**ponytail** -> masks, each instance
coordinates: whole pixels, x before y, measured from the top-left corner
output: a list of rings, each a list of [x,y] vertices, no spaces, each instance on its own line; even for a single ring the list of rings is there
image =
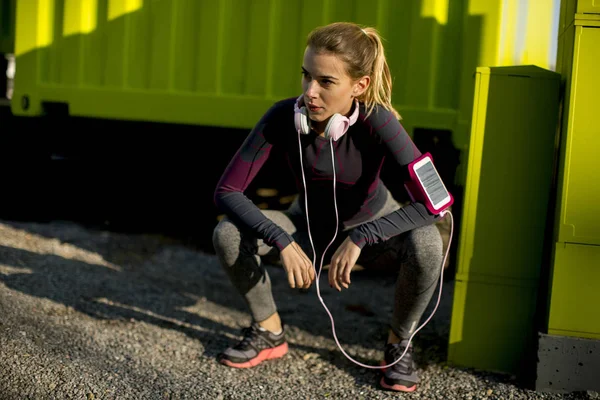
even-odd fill
[[[362,30],[372,40],[375,50],[375,57],[371,73],[371,83],[360,100],[364,101],[367,111],[367,116],[370,115],[376,104],[379,104],[394,114],[399,121],[401,117],[397,110],[393,107],[391,99],[392,95],[392,79],[385,55],[384,47],[377,31],[373,28],[367,27]]]
[[[384,48],[379,34],[375,28],[369,27],[361,28],[358,24],[343,22],[338,22],[317,28],[310,33],[306,44],[318,52],[322,51],[333,54],[339,57],[345,62],[348,74],[354,79],[359,79],[367,75],[371,78],[370,87],[357,99],[365,104],[367,117],[371,114],[377,104],[393,113],[397,119],[402,119],[397,110],[393,107],[391,98],[392,94],[392,77],[386,60]]]

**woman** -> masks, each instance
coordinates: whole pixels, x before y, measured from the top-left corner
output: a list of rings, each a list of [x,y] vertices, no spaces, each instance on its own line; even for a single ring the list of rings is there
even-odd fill
[[[337,232],[328,274],[330,285],[339,291],[349,287],[352,267],[358,262],[366,268],[385,268],[390,266],[399,270],[389,335],[384,351],[386,364],[392,363],[402,355],[435,289],[442,262],[442,240],[434,223],[437,217],[429,212],[423,203],[413,202],[401,208],[380,179],[380,171],[385,157],[391,157],[401,169],[398,179],[408,180],[407,165],[421,154],[399,122],[400,116],[391,103],[392,81],[381,40],[376,30],[349,23],[334,23],[317,29],[309,34],[302,64],[302,96],[276,102],[260,120],[227,167],[216,188],[215,203],[226,215],[214,229],[213,244],[220,261],[235,287],[246,300],[254,321],[251,327],[244,329],[244,340],[220,354],[220,362],[234,368],[252,367],[265,360],[284,356],[288,351],[284,328],[272,296],[269,275],[260,263],[262,256],[278,254],[292,288],[309,288],[315,278],[315,268],[307,254],[313,256],[312,243],[319,257]],[[286,212],[259,209],[243,193],[274,149],[282,151],[296,179],[300,197]],[[418,380],[411,344],[402,360],[385,370],[381,382],[383,388],[401,391],[415,391]]]

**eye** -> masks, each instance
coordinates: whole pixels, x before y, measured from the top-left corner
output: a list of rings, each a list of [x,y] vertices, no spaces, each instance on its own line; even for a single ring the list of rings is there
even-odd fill
[[[331,85],[332,83],[333,85],[333,81],[332,81],[328,79],[325,79],[321,81],[322,85],[326,87]]]

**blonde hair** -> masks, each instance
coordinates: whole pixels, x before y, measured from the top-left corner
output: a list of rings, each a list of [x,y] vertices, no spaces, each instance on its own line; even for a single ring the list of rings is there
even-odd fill
[[[308,35],[307,46],[311,47],[316,53],[323,52],[333,54],[339,57],[346,65],[346,71],[353,80],[359,79],[366,75],[372,79],[366,91],[357,99],[364,103],[367,111],[367,117],[371,114],[376,104],[379,104],[394,114],[396,118],[401,119],[400,115],[391,103],[392,87],[392,77],[386,59],[381,37],[376,29],[371,27],[362,27],[355,23],[343,22],[338,22],[316,28]]]

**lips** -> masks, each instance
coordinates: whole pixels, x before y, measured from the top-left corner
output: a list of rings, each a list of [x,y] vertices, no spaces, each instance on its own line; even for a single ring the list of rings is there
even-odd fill
[[[307,105],[308,109],[312,112],[315,112],[322,108],[323,107],[320,107],[310,104]]]

